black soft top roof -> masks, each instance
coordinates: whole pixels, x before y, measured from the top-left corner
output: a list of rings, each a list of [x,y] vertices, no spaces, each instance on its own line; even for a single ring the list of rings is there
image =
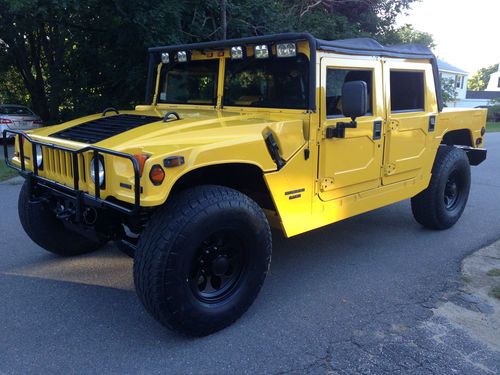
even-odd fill
[[[382,45],[375,40],[370,38],[356,38],[354,39],[347,39],[331,41],[316,39],[316,45],[317,49],[342,53],[364,55],[394,57],[423,59],[431,59],[436,57],[428,47],[418,44],[404,44],[385,46]]]
[[[441,111],[443,106],[441,94],[439,74],[436,57],[428,47],[417,44],[406,44],[387,46],[383,46],[375,40],[370,38],[359,38],[328,41],[315,38],[310,33],[282,33],[267,35],[205,42],[188,44],[156,47],[149,48],[150,58],[150,72],[152,72],[154,63],[159,61],[158,53],[163,52],[199,49],[197,50],[223,48],[233,46],[240,44],[261,44],[291,41],[297,41],[304,40],[308,41],[311,51],[311,56],[310,58],[311,66],[315,68],[316,58],[314,50],[322,50],[346,54],[402,58],[425,59],[429,59],[432,65],[434,74],[434,80],[436,84],[436,93],[439,111]],[[316,107],[313,98],[315,91],[311,90],[309,107],[314,111]],[[315,82],[315,75],[314,68],[310,69],[310,81],[314,86]],[[152,77],[148,77],[148,82],[152,81]]]
[[[267,35],[205,42],[188,44],[154,47],[150,48],[148,52],[161,52],[188,49],[197,49],[222,48],[239,44],[251,44],[258,43],[275,42],[291,40],[306,40],[310,42],[315,49],[350,54],[410,58],[417,58],[430,59],[435,57],[430,49],[422,45],[416,44],[407,44],[384,46],[379,43],[375,40],[370,38],[358,38],[329,41],[315,38],[310,33],[282,33]]]

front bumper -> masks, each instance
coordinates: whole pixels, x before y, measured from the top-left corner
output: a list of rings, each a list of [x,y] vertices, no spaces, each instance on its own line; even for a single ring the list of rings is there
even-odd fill
[[[85,207],[109,208],[128,215],[135,215],[139,213],[140,209],[140,197],[141,193],[140,180],[140,172],[139,165],[136,159],[131,155],[115,151],[94,146],[87,146],[81,149],[76,150],[44,142],[36,141],[27,134],[19,130],[3,130],[3,140],[12,137],[19,136],[19,153],[20,167],[13,164],[10,160],[9,152],[6,141],[4,144],[4,155],[6,164],[11,168],[15,169],[24,177],[29,179],[31,188],[32,186],[38,184],[49,190],[55,195],[59,196],[72,203],[76,220],[79,221],[83,214]],[[114,200],[106,199],[102,199],[100,195],[101,190],[97,178],[94,184],[94,195],[90,194],[79,189],[80,178],[78,156],[83,153],[89,153],[93,153],[93,157],[98,160],[100,154],[105,154],[129,160],[132,164],[134,173],[134,203],[130,204]],[[72,162],[73,174],[72,186],[67,186],[39,175],[36,161],[32,163],[32,170],[27,170],[25,158],[25,142],[21,138],[29,142],[32,148],[31,154],[36,156],[36,147],[41,146],[70,153]],[[97,163],[94,167],[96,177],[99,173]]]

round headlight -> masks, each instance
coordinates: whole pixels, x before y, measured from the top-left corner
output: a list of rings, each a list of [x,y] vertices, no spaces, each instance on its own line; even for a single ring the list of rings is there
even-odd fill
[[[98,168],[98,180],[99,186],[103,186],[104,182],[105,175],[103,162],[100,158],[97,160]],[[92,158],[90,164],[90,176],[91,178],[94,183],[96,182],[95,169],[95,160],[96,159]]]
[[[36,159],[37,167],[40,168],[41,168],[43,161],[43,155],[41,146],[36,145],[38,146],[35,147],[36,151]]]

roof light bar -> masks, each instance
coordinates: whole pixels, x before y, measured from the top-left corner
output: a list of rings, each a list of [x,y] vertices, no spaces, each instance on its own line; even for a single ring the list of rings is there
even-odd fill
[[[169,53],[165,52],[161,54],[161,60],[163,64],[168,64],[170,60]]]
[[[261,59],[265,58],[269,58],[269,50],[267,45],[256,45],[254,49],[254,54],[256,58]]]
[[[277,44],[276,48],[277,56],[280,57],[292,57],[296,56],[297,53],[296,48],[296,44],[294,43],[279,43],[281,44]]]
[[[230,53],[231,55],[231,59],[235,60],[238,59],[242,59],[244,56],[243,47],[241,46],[233,46],[235,47],[231,47]]]

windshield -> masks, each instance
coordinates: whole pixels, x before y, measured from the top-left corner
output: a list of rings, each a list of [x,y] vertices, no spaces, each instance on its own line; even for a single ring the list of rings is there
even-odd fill
[[[26,107],[18,106],[0,106],[0,114],[3,115],[20,116],[24,115],[28,115],[30,116],[34,114]]]
[[[216,94],[219,60],[193,60],[188,62],[178,63],[162,67],[160,78],[159,96],[158,103],[188,104],[203,104],[216,105],[217,92]]]
[[[285,108],[306,109],[308,104],[308,76],[309,64],[306,55],[301,54],[292,58],[251,59],[237,60],[227,60],[224,87],[223,105],[228,106],[239,106]]]

